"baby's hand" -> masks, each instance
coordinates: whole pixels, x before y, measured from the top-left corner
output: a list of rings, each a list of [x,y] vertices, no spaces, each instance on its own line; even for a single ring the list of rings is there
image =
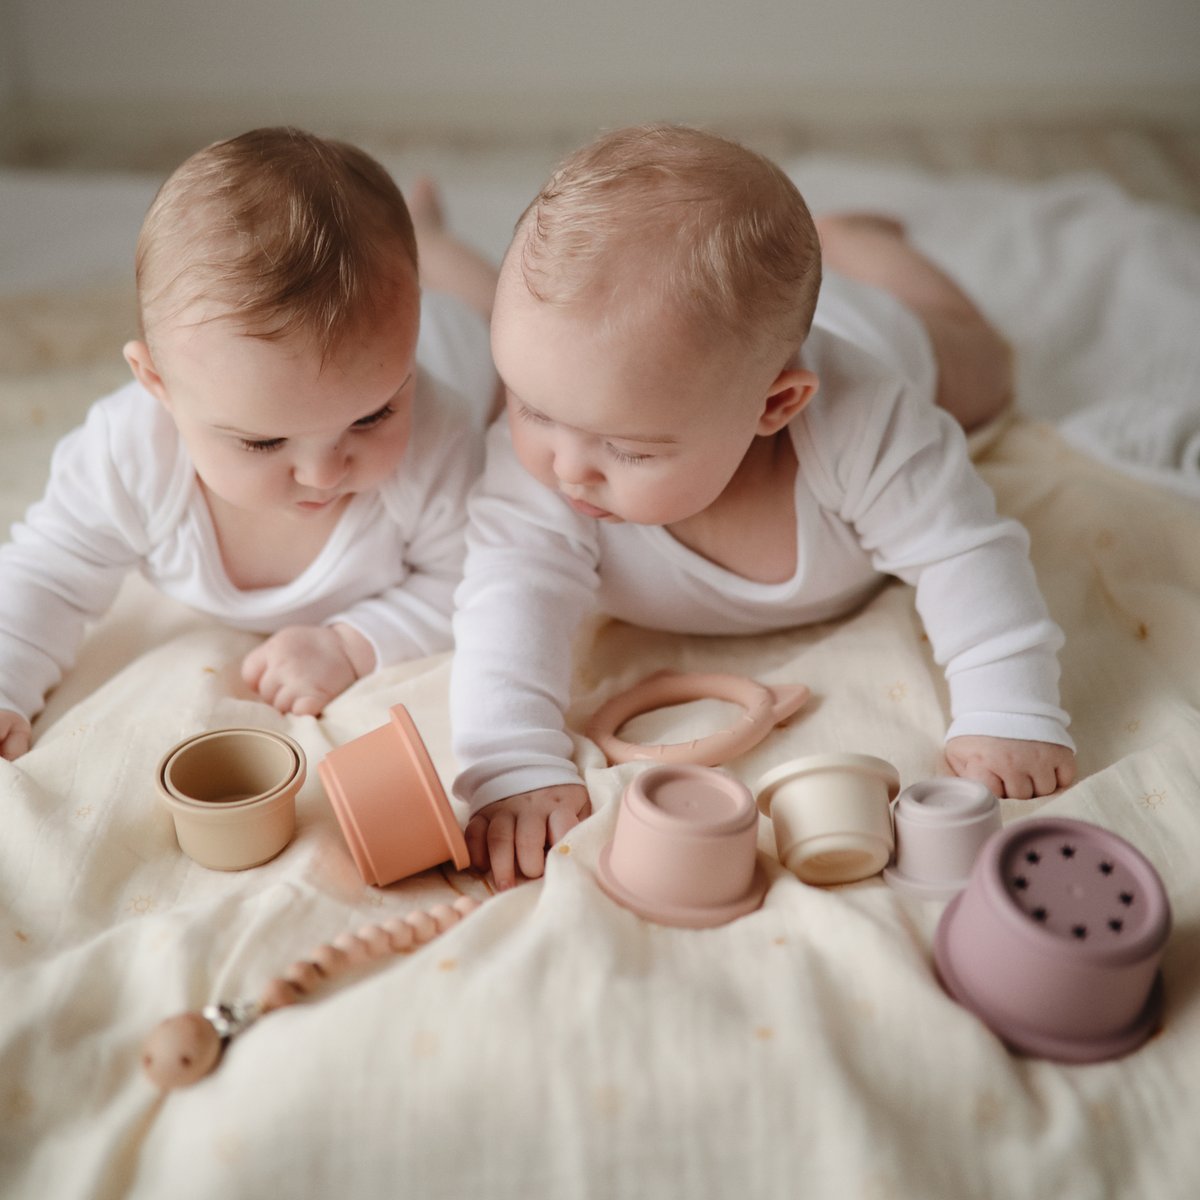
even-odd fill
[[[946,761],[955,775],[984,782],[998,798],[1026,799],[1048,795],[1071,784],[1076,776],[1075,752],[1058,744],[1035,741],[968,735],[951,738],[945,745]]]
[[[8,710],[0,710],[0,756],[7,760],[13,761],[28,751],[31,746],[31,726],[29,721],[21,714]]]
[[[245,657],[242,666],[242,679],[279,712],[318,716],[327,703],[374,668],[374,652],[369,642],[353,628],[343,624],[329,626],[292,626],[278,631]]]
[[[516,866],[525,877],[536,878],[543,874],[546,849],[556,843],[592,811],[586,788],[580,784],[547,787],[511,796],[488,805],[473,816],[466,826],[465,836],[472,864],[476,869],[485,870],[490,863],[497,889],[504,890],[516,884]]]

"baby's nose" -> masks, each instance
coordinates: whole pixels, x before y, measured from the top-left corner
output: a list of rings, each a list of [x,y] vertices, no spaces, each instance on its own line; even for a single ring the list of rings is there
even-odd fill
[[[554,467],[555,475],[562,484],[575,485],[597,480],[602,477],[602,473],[596,468],[585,448],[568,443],[556,448],[554,456]]]
[[[345,477],[348,467],[347,456],[339,445],[311,454],[298,462],[294,471],[297,482],[304,486],[320,490],[328,490],[336,486]]]

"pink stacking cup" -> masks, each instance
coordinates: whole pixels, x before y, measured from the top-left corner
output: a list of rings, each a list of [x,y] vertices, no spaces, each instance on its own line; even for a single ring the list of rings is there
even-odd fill
[[[757,810],[748,788],[722,770],[695,765],[680,764],[649,767],[631,781],[622,795],[613,839],[601,852],[596,875],[602,888],[614,901],[657,924],[698,928],[721,925],[760,906],[768,883],[757,857]]]

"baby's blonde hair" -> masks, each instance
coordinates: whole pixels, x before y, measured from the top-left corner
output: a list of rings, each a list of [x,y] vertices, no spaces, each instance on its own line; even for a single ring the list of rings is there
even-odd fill
[[[564,160],[517,222],[519,260],[526,286],[534,297],[550,304],[598,303],[602,320],[643,319],[665,310],[679,317],[699,338],[735,337],[752,346],[766,342],[793,349],[802,343],[811,325],[821,278],[820,247],[811,215],[798,189],[775,163],[735,142],[698,129],[666,124],[651,124],[622,129],[603,135]]]
[[[219,316],[232,318],[244,334],[267,340],[310,336],[324,359],[334,352],[347,332],[372,324],[406,281],[408,262],[415,288],[417,249],[410,213],[398,187],[380,164],[357,147],[289,127],[261,128],[212,144],[189,157],[162,185],[145,218],[137,245],[135,268],[142,333],[145,338],[157,319],[169,319],[199,300],[215,307]]]

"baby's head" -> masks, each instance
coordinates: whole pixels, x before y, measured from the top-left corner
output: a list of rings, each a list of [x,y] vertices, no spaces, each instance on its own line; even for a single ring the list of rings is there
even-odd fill
[[[141,333],[153,345],[158,330],[178,320],[226,320],[244,335],[272,342],[302,337],[328,359],[348,335],[369,328],[398,292],[415,288],[417,249],[411,217],[399,189],[383,167],[359,148],[288,127],[258,129],[208,146],[188,158],[164,182],[145,217],[136,249],[136,275]]]
[[[709,506],[728,483],[754,438],[778,432],[815,391],[815,378],[792,368],[794,356],[810,329],[820,282],[820,253],[815,227],[798,189],[775,164],[740,145],[700,130],[657,125],[615,131],[574,153],[561,165],[522,215],[501,269],[493,321],[493,351],[507,388],[516,448],[527,469],[589,516],[658,524],[681,520]]]
[[[135,375],[170,411],[206,487],[237,507],[296,506],[299,513],[314,512],[376,483],[395,466],[406,444],[420,306],[415,233],[404,198],[387,172],[365,152],[292,128],[265,128],[213,144],[189,157],[163,184],[145,218],[137,246],[136,271],[141,337],[124,350]]]

